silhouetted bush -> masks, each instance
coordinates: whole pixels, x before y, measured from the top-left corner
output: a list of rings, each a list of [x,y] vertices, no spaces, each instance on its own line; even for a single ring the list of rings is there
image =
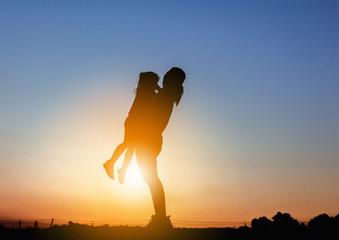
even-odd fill
[[[308,228],[311,234],[321,236],[325,236],[323,235],[330,236],[335,236],[339,231],[339,213],[336,217],[331,217],[324,213],[317,216],[310,220],[308,224]]]
[[[289,213],[283,213],[279,212],[272,218],[273,220],[272,226],[274,230],[274,231],[287,232],[294,232],[299,230],[300,229],[300,225],[298,221],[295,219],[293,219]]]
[[[339,214],[334,217],[334,222],[335,226],[337,226],[338,228],[339,224]]]
[[[265,231],[269,230],[270,226],[271,228],[272,222],[272,221],[268,219],[268,218],[264,216],[265,217],[261,217],[258,219],[256,218],[251,221],[251,225],[252,229],[256,230],[257,231]]]
[[[329,228],[331,224],[331,218],[326,214],[322,214],[314,218],[309,221],[308,226],[311,231],[317,231]]]
[[[300,223],[295,219],[293,219],[289,213],[285,213],[277,212],[276,216],[273,216],[271,221],[265,216],[258,218],[252,219],[251,226],[256,237],[266,237],[275,238],[278,236],[285,238],[296,238],[307,235],[307,228],[305,224]]]

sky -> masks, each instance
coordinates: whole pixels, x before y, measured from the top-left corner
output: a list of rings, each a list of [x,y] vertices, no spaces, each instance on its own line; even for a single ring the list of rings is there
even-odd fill
[[[133,100],[139,72],[153,71],[161,77],[173,66],[181,67],[186,73],[183,99],[174,110],[163,136],[164,142],[162,151],[158,158],[158,171],[166,192],[167,209],[173,220],[222,222],[247,221],[260,216],[272,217],[279,211],[289,213],[299,220],[307,220],[322,213],[335,215],[339,213],[339,3],[335,1],[9,1],[0,1],[0,201],[0,219],[42,219],[49,218],[86,221],[98,220],[143,223],[154,213],[149,191],[139,174],[135,158],[127,174],[126,184],[122,185],[108,178],[102,166],[123,139],[123,124]],[[123,164],[121,158],[116,166]]]

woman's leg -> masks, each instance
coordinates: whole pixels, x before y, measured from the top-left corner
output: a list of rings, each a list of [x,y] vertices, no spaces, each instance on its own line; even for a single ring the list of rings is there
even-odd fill
[[[157,171],[157,159],[156,159],[158,154],[148,154],[144,151],[138,151],[137,149],[137,154],[139,167],[142,176],[145,181],[148,185],[149,186],[153,201],[153,203],[155,211],[155,216],[161,218],[166,217],[165,196],[163,186],[158,176]]]

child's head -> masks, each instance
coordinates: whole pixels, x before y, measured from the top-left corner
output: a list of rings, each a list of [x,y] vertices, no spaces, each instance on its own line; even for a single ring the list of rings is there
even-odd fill
[[[166,73],[163,79],[163,89],[169,91],[171,91],[173,95],[174,101],[176,103],[176,107],[178,105],[180,101],[183,94],[183,87],[182,85],[184,81],[186,76],[184,71],[181,69],[177,67],[173,67]]]
[[[139,76],[138,87],[137,85],[136,93],[141,90],[146,90],[153,91],[158,90],[161,88],[158,86],[159,76],[153,72],[141,72]]]

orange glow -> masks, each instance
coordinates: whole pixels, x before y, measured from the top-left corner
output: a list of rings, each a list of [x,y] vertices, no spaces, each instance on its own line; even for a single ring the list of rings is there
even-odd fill
[[[124,186],[108,178],[102,165],[111,155],[114,149],[123,139],[123,123],[134,94],[124,96],[115,96],[114,101],[108,101],[106,96],[111,95],[110,91],[97,93],[93,89],[94,95],[90,100],[73,97],[67,107],[47,117],[46,122],[40,126],[41,131],[29,143],[29,148],[20,150],[8,163],[2,171],[2,178],[7,180],[1,182],[1,200],[0,213],[2,218],[43,219],[54,217],[56,219],[92,221],[121,221],[126,224],[144,224],[154,212],[149,189],[141,178],[135,158],[128,169]],[[337,209],[337,201],[330,200],[339,197],[328,188],[318,188],[332,198],[321,198],[319,193],[316,197],[307,186],[301,190],[294,184],[286,185],[282,178],[275,177],[284,175],[283,169],[277,168],[268,173],[265,168],[257,170],[261,175],[251,175],[253,166],[243,166],[239,163],[242,157],[241,151],[231,147],[233,143],[230,139],[222,139],[223,143],[227,143],[221,150],[214,147],[216,136],[211,136],[208,130],[198,125],[190,116],[180,117],[179,107],[164,134],[163,148],[158,160],[159,177],[163,182],[168,210],[173,220],[236,221],[249,221],[253,218],[265,215],[271,218],[277,211],[288,212],[295,217],[312,217],[322,212],[334,215]],[[300,183],[300,175],[290,170],[289,182]],[[116,164],[116,170],[122,165],[122,156]],[[17,160],[24,161],[23,165],[16,165]],[[214,159],[223,159],[219,163]],[[117,99],[124,105],[117,104]],[[119,114],[112,114],[113,109]],[[189,131],[193,134],[184,134]]]

